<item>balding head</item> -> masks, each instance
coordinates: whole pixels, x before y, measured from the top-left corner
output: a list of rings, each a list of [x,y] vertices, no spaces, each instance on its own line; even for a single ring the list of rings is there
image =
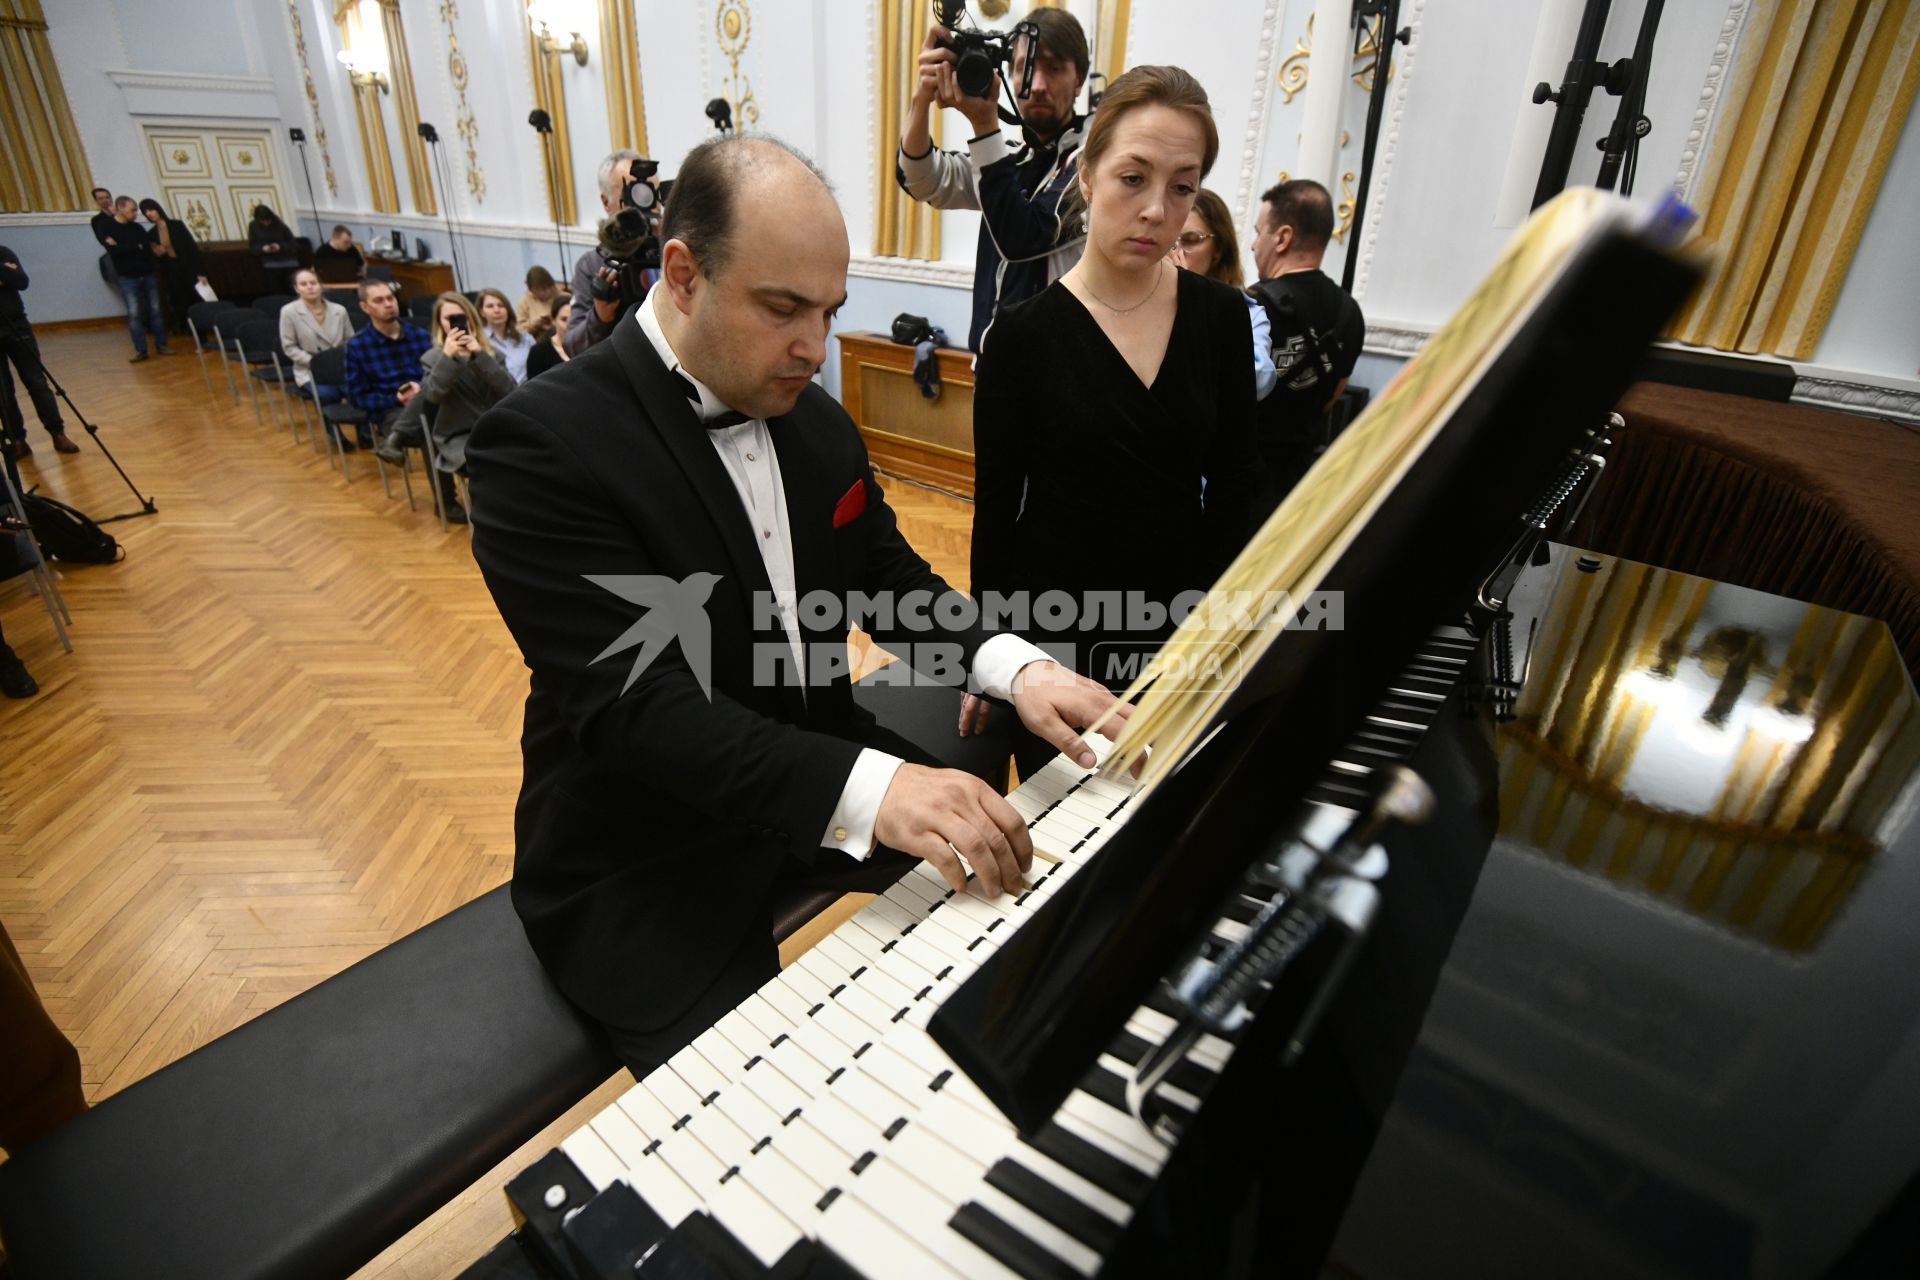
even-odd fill
[[[831,210],[832,221],[841,222],[829,182],[810,159],[787,144],[766,134],[746,134],[709,140],[690,152],[675,178],[663,218],[661,240],[678,239],[685,243],[709,278],[721,272],[735,251],[742,209],[787,208],[798,214],[804,209],[816,214]]]
[[[681,363],[733,408],[754,417],[771,418],[790,412],[825,357],[825,342],[834,314],[844,301],[850,252],[845,224],[826,180],[806,157],[775,139],[752,135],[713,140],[693,150],[677,174],[663,219],[662,277],[648,301]]]

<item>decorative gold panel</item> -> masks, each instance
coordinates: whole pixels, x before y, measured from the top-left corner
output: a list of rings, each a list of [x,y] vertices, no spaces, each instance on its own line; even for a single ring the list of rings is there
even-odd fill
[[[741,59],[751,38],[751,15],[743,0],[718,0],[715,12],[715,30],[721,53],[727,59],[729,68],[722,90],[732,109],[732,118],[737,129],[744,130],[758,126],[759,114],[750,79],[741,73]]]
[[[40,0],[0,0],[0,212],[85,210],[92,206],[87,159],[49,43]]]
[[[314,140],[320,151],[325,182],[330,194],[337,194],[337,180],[332,166],[326,130],[322,123],[317,94],[308,60],[303,26],[300,15],[300,0],[288,0],[287,9],[292,28],[296,52],[311,113]]]
[[[235,223],[242,230],[235,238],[246,238],[246,229],[252,219],[252,210],[256,204],[266,204],[282,217],[282,221],[289,221],[290,209],[283,209],[277,204],[278,194],[273,186],[255,184],[237,185],[227,187],[229,207],[232,211]]]
[[[272,176],[265,136],[255,134],[238,136],[222,134],[216,136],[215,141],[219,151],[223,177],[230,179],[264,178]]]
[[[203,242],[241,238],[234,234],[234,229],[223,222],[221,205],[216,188],[205,185],[179,185],[162,183],[160,199],[170,215],[185,222],[197,240]]]
[[[206,180],[212,177],[203,139],[196,134],[149,132],[150,146],[160,178],[164,182],[177,181]]]
[[[469,67],[458,41],[454,25],[459,13],[456,0],[441,0],[439,11],[447,35],[449,76],[457,96],[455,131],[465,145],[465,185],[476,204],[483,201],[486,193],[486,178],[477,156],[478,127],[467,97]]]

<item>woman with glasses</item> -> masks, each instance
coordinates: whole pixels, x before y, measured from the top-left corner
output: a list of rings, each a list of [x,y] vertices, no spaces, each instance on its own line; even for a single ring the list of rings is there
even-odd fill
[[[1201,189],[1168,258],[1175,265],[1239,289],[1245,289],[1237,237],[1224,199],[1209,189]],[[1264,307],[1250,295],[1245,295],[1252,326],[1252,342],[1256,399],[1264,400],[1277,384],[1277,370],[1272,358],[1270,321]]]
[[[1219,148],[1206,92],[1190,74],[1176,67],[1141,66],[1117,79],[1102,100],[1080,153],[1077,188],[1086,211],[1086,249],[1074,268],[1033,298],[1001,310],[985,333],[975,371],[976,495],[970,572],[974,594],[1073,599],[1073,620],[1030,606],[1027,638],[1073,651],[1073,668],[1117,690],[1125,687],[1173,627],[1166,610],[1182,593],[1209,588],[1252,531],[1259,462],[1252,449],[1253,389],[1244,356],[1250,339],[1249,313],[1240,291],[1168,262]],[[1015,749],[1023,774],[1054,753],[1050,745],[1030,739]],[[986,708],[969,696],[961,708],[961,732],[978,731]],[[1098,610],[1103,598],[1139,604],[1124,620]]]

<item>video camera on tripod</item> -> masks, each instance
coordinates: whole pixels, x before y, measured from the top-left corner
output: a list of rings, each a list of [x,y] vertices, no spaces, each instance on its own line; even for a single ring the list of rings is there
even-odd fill
[[[970,97],[985,98],[991,97],[996,70],[1011,65],[1015,43],[1025,38],[1030,49],[1037,49],[1040,35],[1037,25],[1029,21],[1021,21],[1005,32],[985,32],[975,29],[961,29],[967,15],[964,0],[935,0],[936,21],[951,33],[951,39],[941,43],[955,52],[954,70],[956,81],[962,93]],[[1017,97],[1024,100],[1030,93],[1034,59],[1030,56],[1023,67]]]
[[[594,300],[629,306],[643,298],[648,286],[643,272],[661,265],[660,221],[672,184],[671,180],[655,183],[659,162],[643,157],[630,162],[629,178],[622,187],[620,209],[599,224],[598,245],[606,270],[591,281],[590,292]]]

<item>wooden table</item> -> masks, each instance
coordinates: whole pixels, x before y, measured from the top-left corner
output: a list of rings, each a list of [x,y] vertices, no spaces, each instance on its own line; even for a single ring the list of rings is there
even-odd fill
[[[914,348],[892,342],[885,334],[859,331],[840,333],[842,403],[861,431],[874,466],[971,499],[974,488],[972,352],[942,347],[937,354],[943,390],[938,400],[927,400],[912,380]]]
[[[456,289],[451,265],[445,262],[429,260],[425,261],[399,260],[368,256],[369,268],[380,266],[388,268],[396,290],[403,299],[425,295],[435,295]]]

